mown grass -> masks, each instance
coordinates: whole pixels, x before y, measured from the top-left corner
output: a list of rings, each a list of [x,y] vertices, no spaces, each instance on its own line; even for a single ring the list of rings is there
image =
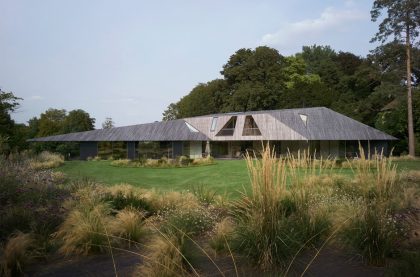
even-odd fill
[[[98,182],[111,185],[122,183],[128,183],[132,185],[147,189],[152,188],[164,191],[175,190],[180,191],[190,189],[194,187],[202,185],[220,194],[230,194],[231,197],[236,197],[240,195],[239,191],[248,190],[251,188],[245,160],[217,160],[215,165],[186,168],[169,168],[165,169],[145,168],[123,168],[111,166],[111,161],[68,161],[61,167],[57,169],[73,179],[89,178]],[[420,160],[412,160],[410,161],[395,161],[398,170],[420,170]],[[344,168],[340,169],[333,169],[331,173],[352,177],[354,173],[351,168]],[[303,174],[303,170],[298,170],[298,172]]]

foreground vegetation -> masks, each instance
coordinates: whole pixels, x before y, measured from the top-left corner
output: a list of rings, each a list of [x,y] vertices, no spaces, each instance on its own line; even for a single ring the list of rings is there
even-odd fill
[[[0,204],[2,253],[0,261],[2,276],[20,275],[30,264],[42,262],[53,256],[64,255],[74,257],[108,252],[112,257],[115,251],[128,251],[144,260],[133,270],[136,276],[160,276],[201,275],[206,269],[202,268],[197,256],[205,257],[211,265],[211,272],[219,272],[222,277],[224,264],[218,264],[218,257],[227,257],[238,276],[249,263],[256,270],[281,272],[288,276],[301,256],[311,252],[311,257],[299,274],[308,270],[315,259],[328,246],[347,253],[361,256],[366,264],[385,267],[389,273],[419,272],[418,237],[413,235],[419,225],[420,197],[420,171],[397,171],[396,165],[386,158],[377,156],[375,160],[365,160],[351,161],[351,179],[329,168],[329,161],[300,160],[290,156],[279,161],[268,147],[259,160],[249,156],[245,160],[249,175],[250,189],[232,200],[205,186],[195,186],[189,191],[161,191],[122,184],[107,186],[88,180],[68,180],[63,173],[42,169],[35,169],[31,164],[35,159],[23,155],[1,160],[0,183]],[[161,169],[147,169],[162,172],[168,170],[190,170],[207,168],[195,168]],[[110,168],[114,168],[106,162],[95,162],[105,164]],[[59,158],[51,155],[52,160]]]

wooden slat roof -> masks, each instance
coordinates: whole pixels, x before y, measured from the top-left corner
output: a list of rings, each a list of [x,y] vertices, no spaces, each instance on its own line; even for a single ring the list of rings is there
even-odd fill
[[[189,129],[184,120],[173,120],[171,121],[167,121],[144,124],[106,129],[102,129],[83,132],[72,133],[60,135],[45,137],[31,139],[30,141],[42,141],[46,142],[61,141],[206,141],[207,137],[203,134],[199,132],[194,132]]]
[[[364,140],[396,140],[396,138],[378,130],[324,107],[246,112],[208,115],[182,119],[106,129],[97,130],[32,139],[29,141],[204,141],[208,140],[221,141],[252,140]],[[261,136],[246,136],[242,135],[246,115],[251,115],[260,129]],[[233,136],[215,136],[232,116],[238,116]],[[215,131],[210,131],[211,124],[214,117],[218,118],[217,126]],[[195,133],[187,126],[186,122],[199,131]],[[308,116],[305,124],[300,115]]]

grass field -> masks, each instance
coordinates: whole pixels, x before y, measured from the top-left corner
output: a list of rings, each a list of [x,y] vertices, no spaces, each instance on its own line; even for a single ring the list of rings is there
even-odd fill
[[[71,161],[65,162],[64,166],[56,169],[65,173],[70,179],[85,178],[89,178],[102,183],[111,185],[121,183],[127,183],[144,188],[155,188],[159,190],[185,190],[190,189],[194,186],[202,185],[208,187],[221,194],[227,193],[232,196],[240,194],[237,191],[243,191],[243,188],[249,189],[250,184],[245,162],[244,160],[217,160],[215,165],[185,168],[171,168],[167,169],[157,168],[124,168],[111,166],[109,161]],[[396,162],[399,170],[420,170],[420,160],[412,161],[400,161]],[[351,169],[333,169],[334,173],[350,176],[353,175]]]

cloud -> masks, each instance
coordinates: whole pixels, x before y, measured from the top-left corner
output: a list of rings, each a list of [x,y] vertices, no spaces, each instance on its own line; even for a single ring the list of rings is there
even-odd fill
[[[283,24],[277,32],[265,34],[262,38],[262,44],[276,47],[286,52],[290,52],[293,49],[296,53],[304,45],[320,44],[325,37],[336,34],[351,23],[365,20],[368,18],[368,14],[352,8],[352,2],[348,0],[347,9],[336,9],[332,7],[329,7],[324,10],[318,18],[301,20],[296,22]]]
[[[29,99],[32,100],[36,101],[44,99],[42,96],[36,95],[31,96]]]

